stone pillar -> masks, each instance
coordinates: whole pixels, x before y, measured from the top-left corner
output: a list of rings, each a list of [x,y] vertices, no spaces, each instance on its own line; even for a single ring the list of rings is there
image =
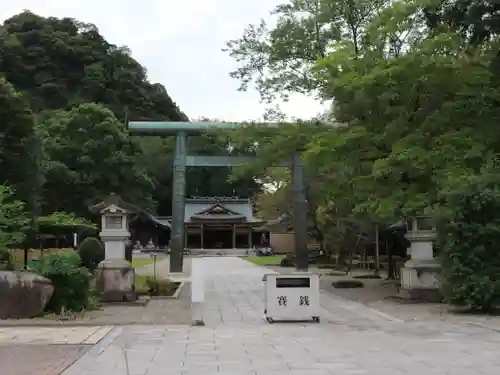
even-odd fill
[[[111,205],[101,211],[101,227],[100,238],[104,242],[105,254],[105,259],[99,263],[96,273],[96,287],[103,302],[123,302],[136,300],[134,270],[130,262],[125,259],[126,247],[129,241],[130,234],[128,230],[127,217],[127,211],[115,205]]]
[[[203,249],[204,247],[204,227],[202,223],[200,226],[200,249]]]
[[[309,262],[307,245],[308,239],[308,233],[307,228],[308,224],[307,213],[307,206],[304,179],[304,163],[301,157],[300,152],[296,151],[293,156],[292,165],[292,181],[293,203],[293,220],[295,240],[296,271],[307,271]]]
[[[186,169],[187,135],[183,132],[179,132],[176,137],[176,141],[173,176],[172,220],[171,225],[170,268],[170,272],[179,273],[183,272],[183,256],[185,244],[185,240],[184,236],[185,226],[184,218],[185,214],[185,205]]]
[[[438,280],[438,276],[440,269],[440,262],[434,257],[433,250],[433,244],[436,238],[436,230],[432,223],[426,218],[410,218],[408,225],[408,230],[405,236],[410,243],[409,253],[411,258],[406,262],[401,270],[401,283],[400,296],[404,298],[433,302],[441,302],[441,297],[439,291]]]
[[[236,226],[234,223],[232,226],[232,248],[235,249],[236,247]]]

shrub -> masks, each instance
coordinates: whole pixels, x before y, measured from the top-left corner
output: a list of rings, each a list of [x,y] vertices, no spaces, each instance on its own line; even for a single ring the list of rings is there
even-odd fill
[[[293,257],[291,254],[288,254],[281,260],[280,265],[282,267],[293,267],[295,264]]]
[[[79,246],[77,250],[82,262],[81,264],[87,268],[91,271],[95,270],[100,262],[105,259],[105,252],[104,247],[99,239],[92,237],[86,237]]]
[[[178,284],[168,279],[160,279],[148,278],[146,281],[149,290],[148,291],[149,294],[155,296],[171,296],[174,294]]]
[[[362,288],[365,286],[364,285],[361,281],[357,280],[338,280],[340,281],[332,282],[332,286],[335,288],[341,289],[354,288]]]
[[[500,301],[500,258],[498,254],[498,246],[500,239],[500,185],[469,180],[460,188],[446,196],[449,209],[444,228],[445,235],[441,254],[442,260],[442,274],[440,285],[446,302],[484,312],[490,312]]]
[[[381,277],[380,275],[372,274],[361,274],[363,275],[357,275],[352,277],[355,279],[364,279],[368,280],[373,279],[381,279]]]
[[[51,299],[47,305],[46,310],[51,312],[60,313],[63,309],[68,311],[81,311],[92,306],[93,299],[93,295],[91,291],[91,274],[87,268],[81,266],[81,259],[78,253],[73,251],[47,254],[41,257],[40,262],[34,269],[35,272],[50,279],[54,287],[54,292]]]
[[[14,270],[14,265],[12,255],[11,255],[9,250],[6,248],[0,246],[0,270],[7,271]]]

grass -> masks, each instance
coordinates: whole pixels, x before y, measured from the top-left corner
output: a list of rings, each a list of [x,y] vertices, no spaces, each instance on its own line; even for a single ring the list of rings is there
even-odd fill
[[[131,263],[134,268],[140,268],[153,263],[153,258],[133,258]],[[157,261],[158,263],[158,260]]]
[[[147,284],[147,280],[149,277],[150,276],[137,275],[136,273],[135,278],[135,289],[137,293],[142,293],[140,294],[147,293],[149,289],[149,288]]]
[[[147,280],[151,276],[147,276],[135,274],[135,289],[137,293],[139,293],[144,294],[148,292],[149,288],[147,284]],[[136,268],[141,268],[148,265],[153,263],[154,259],[152,258],[133,258],[131,263],[132,263],[133,268],[138,269]]]
[[[9,251],[12,257],[15,268],[19,270],[24,268],[24,249],[10,249]],[[32,260],[39,259],[42,255],[42,251],[39,249],[28,249],[28,262]],[[43,250],[43,254],[47,254],[55,252],[62,252],[75,251],[71,248],[49,248]]]
[[[251,256],[241,257],[241,258],[246,260],[247,261],[260,266],[279,266],[281,261],[282,260],[284,256],[280,255],[275,255],[271,256]]]

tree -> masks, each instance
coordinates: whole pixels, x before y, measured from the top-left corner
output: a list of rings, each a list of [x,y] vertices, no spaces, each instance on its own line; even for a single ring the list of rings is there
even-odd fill
[[[187,117],[172,100],[162,84],[148,82],[146,69],[131,57],[131,53],[126,47],[113,45],[101,36],[96,26],[68,18],[42,17],[26,11],[7,20],[0,28],[0,70],[31,107],[41,126],[36,129],[33,148],[39,173],[34,173],[34,167],[18,168],[18,172],[29,172],[31,177],[37,176],[38,182],[26,184],[31,187],[44,185],[42,178],[47,178],[41,199],[44,215],[62,209],[85,216],[87,200],[97,200],[110,189],[146,208],[164,215],[171,215],[172,158],[175,139],[158,139],[129,137],[119,121],[136,120],[188,121]],[[188,170],[188,195],[233,195],[252,196],[259,187],[250,176],[231,184],[226,184],[230,171],[226,168],[197,168]],[[94,135],[102,135],[103,128],[93,129],[90,115],[81,115],[91,102],[101,106],[95,113],[110,110],[115,119],[104,120],[102,115],[95,120],[106,125],[107,139],[94,138],[95,150],[83,149],[79,160],[79,141],[89,146],[90,139],[84,139],[84,128]],[[215,142],[209,138],[197,137],[189,140],[191,150],[206,154],[224,153],[226,145]],[[109,158],[109,167],[117,167],[118,177],[104,178],[101,158],[105,154],[112,154],[117,151],[116,157]],[[62,145],[72,150],[74,156],[62,149]],[[113,169],[107,169],[105,173],[115,173]],[[82,129],[81,133],[75,133],[75,129]],[[21,188],[15,186],[17,192],[21,193]],[[64,190],[61,197],[58,190]],[[69,120],[76,115],[77,120]],[[19,181],[29,181],[21,177]],[[30,153],[19,153],[26,156]]]
[[[4,185],[0,185],[0,247],[3,247],[21,242],[24,237],[24,231],[28,222],[28,218],[25,211],[23,202],[17,200],[12,189]]]
[[[8,250],[8,246],[20,243],[24,240],[25,234],[29,224],[29,217],[24,210],[24,203],[16,199],[13,190],[9,187],[4,185],[0,185],[0,270],[9,269],[9,270],[13,268],[12,259]]]
[[[349,161],[350,172],[346,181],[356,185],[356,193],[366,192],[355,199],[356,210],[373,215],[373,219],[393,219],[418,212],[437,203],[437,196],[441,185],[450,177],[450,173],[463,173],[481,168],[482,162],[479,156],[496,143],[497,136],[481,125],[496,120],[494,105],[497,94],[488,66],[483,61],[491,60],[492,49],[479,49],[465,53],[463,40],[456,35],[445,33],[425,35],[420,31],[421,37],[414,37],[402,53],[387,55],[388,48],[364,48],[367,52],[359,56],[349,44],[333,52],[319,62],[319,67],[327,84],[324,95],[335,99],[336,117],[348,125],[334,134],[314,140],[311,153],[325,160]],[[399,23],[419,10],[412,3],[402,1],[385,10],[374,21],[366,40],[385,41],[386,29],[393,30],[399,24],[414,30],[415,24]],[[377,26],[391,14],[394,25],[382,29]],[[332,181],[337,193],[346,189],[338,187],[339,181],[336,177]],[[332,172],[342,166],[330,164]]]
[[[285,162],[291,162],[295,153],[301,153],[311,137],[326,131],[324,124],[316,121],[306,122],[300,122],[295,123],[267,124],[245,124],[240,128],[220,133],[234,149],[234,153],[254,156],[252,161],[240,167],[235,168],[232,175],[233,179],[242,176],[251,175],[264,184],[275,183],[286,196],[291,196],[290,191],[289,177],[288,173],[281,171],[276,167]],[[308,225],[309,233],[317,238],[321,243],[323,235],[318,225],[316,217],[317,200],[315,193],[313,171],[305,170],[305,186],[308,211]],[[276,208],[292,217],[291,205],[279,203]],[[261,196],[261,202],[265,196]]]
[[[85,104],[68,111],[57,111],[40,124],[44,149],[48,157],[44,194],[43,211],[49,213],[57,211],[66,211],[84,217],[89,215],[88,206],[103,198],[112,192],[118,193],[126,200],[146,208],[153,208],[152,193],[154,186],[144,168],[135,161],[141,153],[138,143],[129,137],[125,128],[108,109],[96,104]]]
[[[445,232],[442,258],[443,272],[441,285],[445,298],[449,303],[488,313],[497,307],[500,300],[500,262],[496,245],[499,239],[500,225],[497,212],[500,207],[500,182],[497,171],[493,169],[461,181],[453,189],[446,192],[443,197],[447,203],[444,231]]]
[[[317,61],[325,56],[332,45],[347,41],[352,44],[357,53],[363,40],[363,32],[373,17],[391,2],[387,0],[290,0],[278,6],[271,13],[276,19],[276,26],[270,29],[263,19],[259,24],[249,25],[240,39],[228,41],[226,50],[241,66],[230,75],[241,82],[240,90],[246,90],[250,84],[254,84],[264,101],[270,102],[278,96],[286,99],[290,93],[298,92],[308,94],[316,92],[322,85],[313,71]]]
[[[132,58],[127,48],[115,46],[104,39],[94,25],[84,23],[68,18],[44,17],[25,11],[5,21],[0,30],[0,70],[19,91],[26,93],[34,111],[65,109],[89,102],[101,103],[113,111],[118,118],[161,120],[186,121],[187,117],[172,100],[162,85],[148,82],[145,68]]]
[[[34,177],[37,173],[36,168],[34,144],[35,138],[35,120],[30,108],[20,93],[15,90],[13,86],[0,76],[0,173],[3,183],[12,187],[17,198],[27,203],[32,203],[32,198],[34,194]]]
[[[468,40],[471,44],[478,45],[483,43],[500,32],[500,4],[492,0],[441,0],[424,7],[424,13],[429,27],[438,30],[443,27],[450,28],[459,32],[463,38]]]

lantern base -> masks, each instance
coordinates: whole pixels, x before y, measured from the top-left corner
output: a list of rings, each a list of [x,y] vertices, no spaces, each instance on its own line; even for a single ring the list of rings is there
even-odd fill
[[[96,289],[100,296],[102,302],[129,302],[138,300],[135,291],[135,274],[134,269],[128,261],[124,260],[108,260],[101,261],[96,271]]]
[[[438,277],[441,268],[438,260],[433,259],[428,260],[413,260],[407,261],[401,271],[401,288],[399,294],[399,296],[405,299],[416,300],[424,302],[442,302],[442,297],[439,290]]]

